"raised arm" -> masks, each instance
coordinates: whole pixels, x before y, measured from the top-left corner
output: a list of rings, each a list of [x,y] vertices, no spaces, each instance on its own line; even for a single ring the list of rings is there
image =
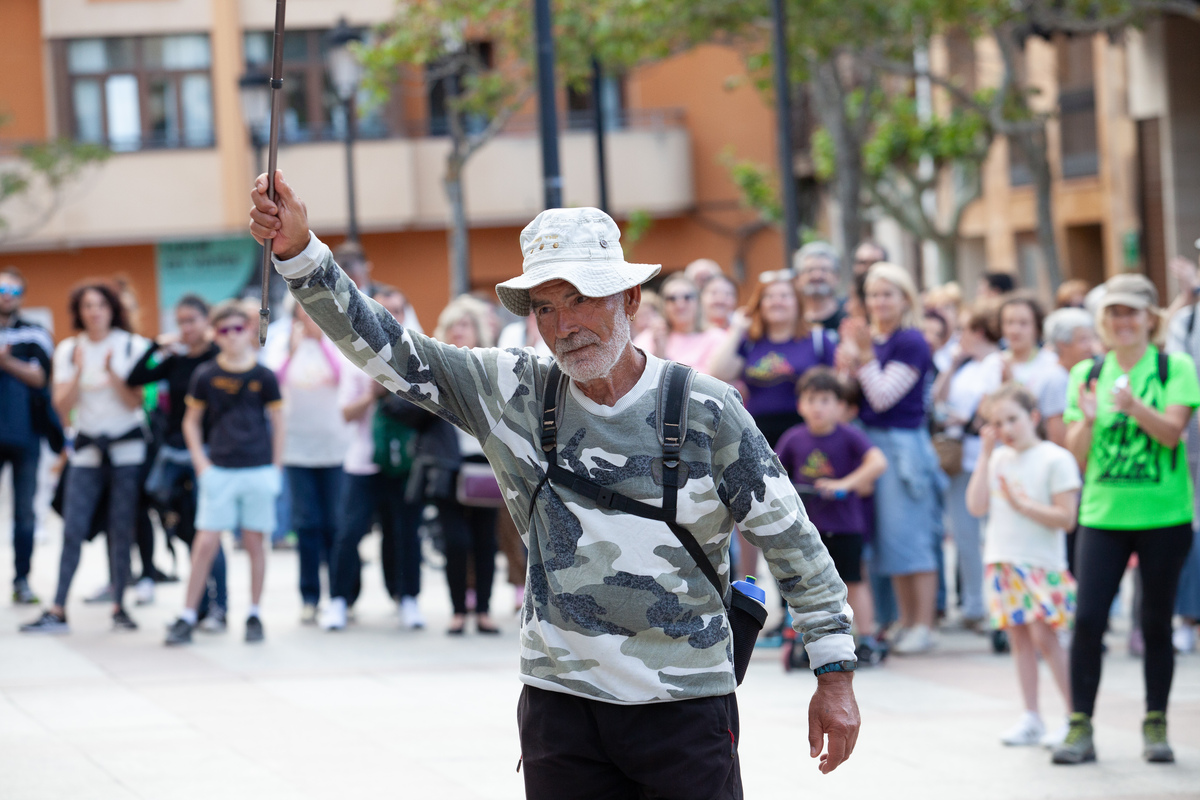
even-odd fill
[[[516,354],[496,349],[463,349],[444,344],[401,326],[382,306],[364,295],[336,264],[328,247],[309,232],[305,207],[278,171],[276,176],[277,204],[266,197],[266,175],[259,177],[252,193],[251,232],[260,240],[270,240],[278,271],[286,278],[293,295],[339,350],[355,365],[389,390],[436,414],[483,440],[517,389],[517,384],[528,376],[532,358],[528,353]]]

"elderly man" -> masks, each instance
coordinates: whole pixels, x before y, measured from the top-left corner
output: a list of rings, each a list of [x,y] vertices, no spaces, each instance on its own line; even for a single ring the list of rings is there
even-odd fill
[[[293,294],[348,358],[388,388],[478,437],[528,549],[528,585],[521,617],[521,696],[518,713],[526,792],[531,798],[740,798],[739,733],[730,630],[723,599],[667,523],[622,513],[548,477],[552,457],[574,475],[625,498],[657,506],[664,501],[663,447],[656,433],[662,361],[633,347],[629,330],[645,283],[660,267],[624,262],[615,223],[596,208],[544,211],[520,234],[524,274],[496,286],[501,302],[518,317],[531,311],[566,380],[548,413],[557,422],[557,447],[543,443],[543,397],[553,362],[527,350],[459,349],[406,330],[343,275],[327,247],[309,232],[304,204],[279,175],[276,203],[267,200],[265,175],[252,192],[251,233],[267,239]],[[695,539],[729,591],[728,547],[734,524],[762,551],[789,602],[819,681],[808,714],[810,755],[816,757],[829,740],[819,768],[828,773],[852,753],[860,725],[851,682],[855,661],[845,589],[785,473],[731,387],[697,373],[684,400],[686,427],[678,459],[675,525]]]
[[[1046,317],[1043,324],[1043,338],[1047,345],[1054,350],[1062,367],[1068,371],[1082,360],[1092,358],[1098,353],[1099,343],[1095,333],[1095,319],[1092,314],[1082,309],[1074,308],[1063,308],[1055,311]]]
[[[822,241],[814,241],[801,247],[793,258],[796,288],[802,300],[806,321],[836,333],[838,327],[846,316],[843,299],[837,295],[839,263],[839,257],[832,245]]]

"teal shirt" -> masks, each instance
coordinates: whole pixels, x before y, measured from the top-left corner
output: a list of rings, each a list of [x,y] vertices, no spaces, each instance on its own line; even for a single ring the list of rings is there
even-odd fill
[[[1079,521],[1084,526],[1103,529],[1139,530],[1172,526],[1190,522],[1193,517],[1193,486],[1185,451],[1186,445],[1182,439],[1175,448],[1166,448],[1142,429],[1134,419],[1113,409],[1113,385],[1122,372],[1113,353],[1108,353],[1097,381],[1097,413],[1085,474]],[[1162,413],[1170,406],[1200,407],[1200,385],[1193,359],[1185,354],[1170,354],[1165,388],[1158,376],[1158,350],[1151,345],[1129,374],[1129,388],[1142,403]],[[1078,405],[1079,386],[1085,381],[1094,363],[1087,359],[1071,369],[1064,422],[1084,420]]]

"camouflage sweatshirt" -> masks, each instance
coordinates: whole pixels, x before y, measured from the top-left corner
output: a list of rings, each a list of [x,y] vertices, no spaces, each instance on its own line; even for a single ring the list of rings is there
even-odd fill
[[[531,510],[531,497],[548,467],[539,439],[543,391],[550,364],[528,350],[460,349],[404,329],[380,306],[360,293],[335,263],[329,249],[314,236],[303,254],[277,265],[298,301],[348,358],[390,390],[434,412],[478,438],[496,474],[508,508],[528,548],[528,574],[520,635],[521,679],[529,685],[614,703],[631,704],[723,695],[734,691],[731,638],[722,599],[666,524],[610,510],[551,482],[542,487]],[[845,588],[787,476],[731,386],[707,376],[696,375],[688,400],[687,431],[681,455],[687,482],[679,488],[677,521],[697,539],[723,579],[729,577],[729,541],[735,525],[762,551],[791,608],[814,667],[854,657]],[[565,467],[636,500],[661,507],[661,451],[656,428],[657,398],[663,361],[647,355],[647,367],[637,384],[612,407],[596,404],[566,380],[558,427],[559,459]]]

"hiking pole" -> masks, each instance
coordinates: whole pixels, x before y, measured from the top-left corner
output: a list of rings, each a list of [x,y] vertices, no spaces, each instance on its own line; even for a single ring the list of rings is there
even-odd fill
[[[282,114],[283,92],[283,43],[286,0],[276,0],[276,10],[273,40],[273,58],[270,82],[271,96],[271,107],[268,152],[268,197],[273,203],[276,199],[275,178],[277,163],[280,118]],[[259,325],[259,339],[260,347],[265,345],[270,318],[269,297],[269,278],[271,268],[272,240],[266,239],[263,247],[261,285],[262,295]]]

